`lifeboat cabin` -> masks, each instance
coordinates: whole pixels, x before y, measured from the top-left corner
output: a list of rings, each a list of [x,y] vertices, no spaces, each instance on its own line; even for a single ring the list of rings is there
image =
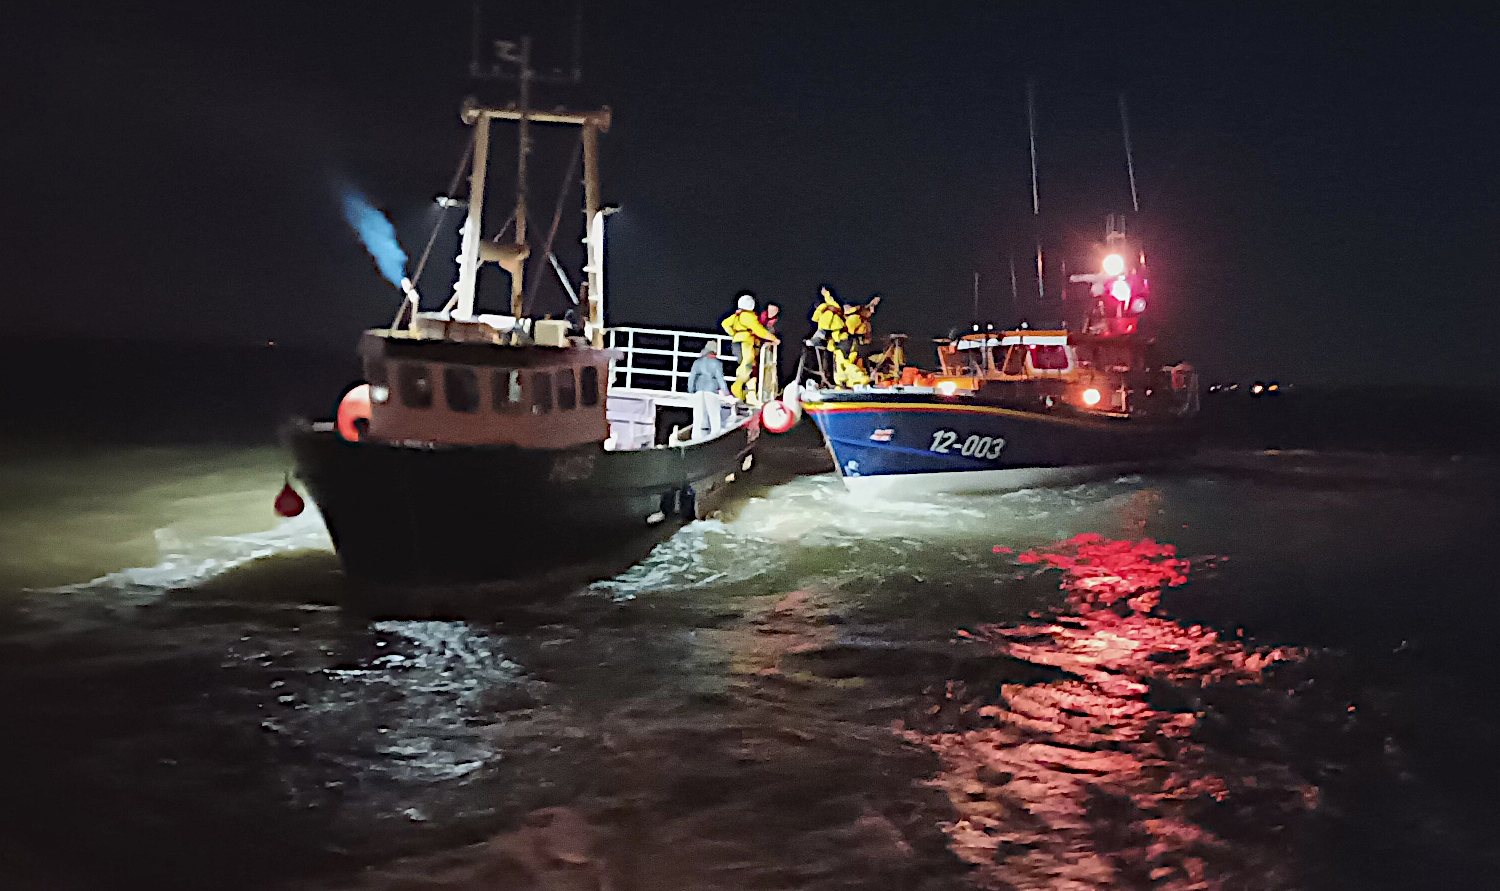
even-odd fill
[[[1002,332],[979,332],[936,343],[942,371],[933,377],[932,385],[947,396],[967,391],[980,399],[1032,410],[1067,406],[1091,414],[1121,417],[1140,416],[1186,416],[1197,411],[1197,381],[1189,365],[1163,366],[1157,359],[1152,341],[1058,330],[1021,329]]]

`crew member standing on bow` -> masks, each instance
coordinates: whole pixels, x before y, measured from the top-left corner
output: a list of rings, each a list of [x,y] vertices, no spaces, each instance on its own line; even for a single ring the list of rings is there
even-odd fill
[[[821,299],[812,312],[811,317],[815,331],[806,344],[814,349],[819,368],[819,376],[826,386],[829,379],[823,356],[833,352],[833,343],[842,336],[843,326],[843,310],[832,292],[826,285],[820,289]],[[842,379],[838,360],[835,356],[833,363],[832,382],[837,386]]]
[[[750,292],[744,292],[738,298],[737,309],[721,322],[722,329],[731,337],[738,355],[738,365],[734,382],[730,388],[737,399],[745,402],[747,395],[757,392],[754,380],[760,345],[765,342],[780,343],[779,338],[762,325],[755,311],[755,298]]]
[[[846,304],[842,306],[842,335],[833,343],[837,369],[835,382],[848,387],[868,384],[870,380],[859,351],[869,344],[871,329],[870,319],[880,302],[880,296],[875,294],[867,305]]]

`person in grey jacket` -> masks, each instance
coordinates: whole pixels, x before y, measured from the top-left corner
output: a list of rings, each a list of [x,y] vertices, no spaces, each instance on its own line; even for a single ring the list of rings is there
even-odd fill
[[[715,344],[710,340],[691,367],[688,390],[693,399],[693,434],[695,438],[716,435],[722,431],[723,422],[722,415],[723,397],[730,393],[725,381],[722,363],[717,356]]]

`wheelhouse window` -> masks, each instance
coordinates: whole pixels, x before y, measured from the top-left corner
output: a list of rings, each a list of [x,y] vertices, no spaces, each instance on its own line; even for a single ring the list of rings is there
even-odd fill
[[[1026,351],[1025,347],[1018,345],[1011,345],[1005,358],[1002,370],[1003,375],[1021,375],[1024,371],[1024,362]]]
[[[522,372],[518,369],[497,369],[492,372],[491,381],[492,409],[498,412],[514,412],[520,410],[524,402],[522,386]]]
[[[598,377],[599,373],[597,366],[587,365],[581,368],[579,373],[580,381],[580,404],[586,407],[597,405],[599,397]]]
[[[398,391],[402,403],[406,408],[421,409],[431,408],[433,400],[433,389],[430,368],[424,363],[408,363],[398,364]]]
[[[450,366],[445,368],[443,378],[446,402],[450,409],[457,412],[472,413],[478,410],[480,398],[478,380],[473,369],[461,366]]]
[[[535,372],[531,374],[532,406],[532,414],[545,414],[552,412],[553,404],[552,375],[548,372]]]
[[[559,410],[571,410],[576,407],[577,399],[577,389],[573,369],[568,368],[553,372],[556,385],[557,406]]]
[[[1034,345],[1030,346],[1031,354],[1031,364],[1035,370],[1066,370],[1069,366],[1069,360],[1066,347],[1059,345]]]

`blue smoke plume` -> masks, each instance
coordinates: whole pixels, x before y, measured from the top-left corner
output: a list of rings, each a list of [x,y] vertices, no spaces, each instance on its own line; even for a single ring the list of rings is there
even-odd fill
[[[399,288],[404,274],[407,256],[398,243],[395,230],[389,220],[355,189],[346,186],[342,191],[342,205],[345,219],[356,232],[374,260],[383,277]]]

